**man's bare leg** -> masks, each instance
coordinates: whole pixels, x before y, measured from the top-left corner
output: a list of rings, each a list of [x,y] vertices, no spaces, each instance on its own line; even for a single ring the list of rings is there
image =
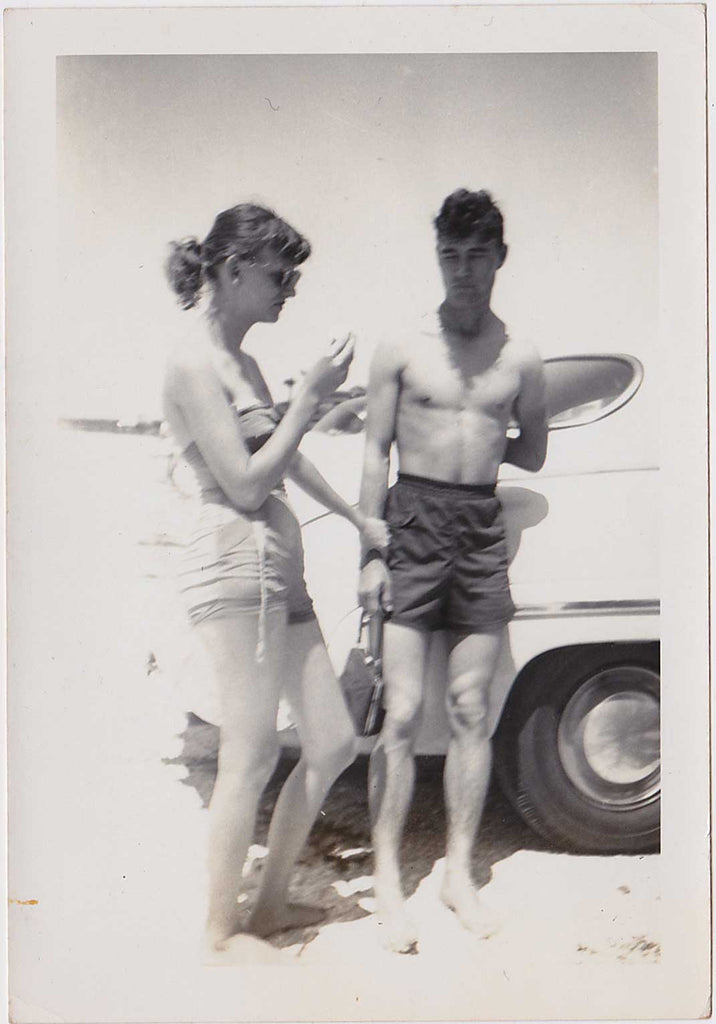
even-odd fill
[[[483,810],[490,778],[492,755],[488,721],[489,691],[496,667],[503,637],[503,632],[488,634],[450,635],[449,641],[447,705],[451,736],[445,767],[444,785],[448,820],[448,834],[445,875],[440,897],[458,916],[464,926],[480,937],[487,938],[497,930],[495,920],[479,899],[471,874],[471,854]]]
[[[371,756],[369,776],[369,795],[374,853],[374,888],[383,945],[396,952],[413,952],[418,938],[406,912],[400,876],[399,852],[405,822],[412,796],[414,781],[413,747],[420,721],[424,677],[430,638],[428,634],[397,624],[385,623],[383,643],[383,670],[385,682],[386,715],[381,734]]]

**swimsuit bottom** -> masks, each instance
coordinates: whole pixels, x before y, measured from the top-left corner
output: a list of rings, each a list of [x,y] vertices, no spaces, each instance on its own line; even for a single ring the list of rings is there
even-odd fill
[[[285,608],[289,623],[309,621],[316,616],[304,582],[304,562],[300,526],[282,489],[275,489],[256,512],[240,512],[227,501],[205,502],[201,507],[198,524],[191,534],[178,567],[178,584],[193,624],[212,618],[248,614],[259,614],[259,647],[256,655],[261,657],[266,612],[275,608]]]
[[[494,485],[472,485],[454,484],[401,473],[388,494],[386,514],[391,536],[386,563],[391,573],[393,605],[390,621],[425,631],[449,630],[468,634],[499,631],[513,618],[515,609],[510,593],[508,574],[508,557],[501,503],[495,493]]]

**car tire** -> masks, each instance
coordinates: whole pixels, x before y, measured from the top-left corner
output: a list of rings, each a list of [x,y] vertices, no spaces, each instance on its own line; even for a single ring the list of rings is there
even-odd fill
[[[640,852],[658,849],[660,832],[659,681],[659,651],[657,643],[593,645],[562,649],[537,658],[524,672],[513,689],[495,738],[495,765],[503,790],[525,821],[542,837],[566,849],[592,853]]]

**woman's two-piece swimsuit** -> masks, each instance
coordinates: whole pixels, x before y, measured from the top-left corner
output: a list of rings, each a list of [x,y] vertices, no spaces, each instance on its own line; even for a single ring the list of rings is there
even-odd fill
[[[234,506],[213,475],[195,442],[190,442],[181,455],[193,473],[200,502],[198,522],[188,539],[178,572],[178,583],[185,600],[191,621],[196,624],[213,618],[258,613],[257,659],[261,659],[264,652],[266,613],[276,608],[285,608],[289,623],[307,622],[316,616],[305,584],[303,550],[299,523],[289,504],[283,482],[274,488],[261,506],[256,511],[241,511]],[[279,415],[271,405],[256,405],[245,409],[236,409],[243,437],[251,454],[255,454],[270,437],[279,422]]]

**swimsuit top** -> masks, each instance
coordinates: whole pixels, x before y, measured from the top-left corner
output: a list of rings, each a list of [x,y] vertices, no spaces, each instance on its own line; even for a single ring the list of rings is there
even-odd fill
[[[251,455],[255,454],[266,442],[272,434],[280,420],[280,416],[274,407],[269,405],[254,405],[242,410],[234,407],[239,420],[242,435]],[[203,503],[232,504],[214,477],[196,443],[192,441],[181,453],[181,458],[190,469],[194,478],[195,486]]]
[[[251,454],[255,454],[267,441],[280,421],[280,417],[274,406],[258,404],[239,410],[234,407],[240,422],[241,431],[245,442]]]

